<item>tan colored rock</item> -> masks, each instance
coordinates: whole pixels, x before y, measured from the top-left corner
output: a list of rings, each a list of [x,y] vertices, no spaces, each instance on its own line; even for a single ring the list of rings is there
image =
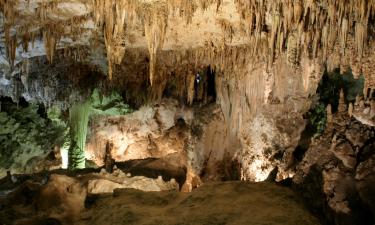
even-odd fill
[[[88,181],[87,191],[91,194],[109,193],[113,193],[114,189],[121,189],[130,188],[145,191],[161,191],[174,190],[178,190],[179,188],[177,183],[172,181],[164,182],[162,178],[157,179],[153,179],[149,178],[136,176],[130,178],[125,176],[125,177],[113,179],[109,179],[112,177],[108,177],[108,179],[92,179]]]
[[[343,143],[345,144],[336,145],[333,151],[334,154],[337,158],[341,160],[344,165],[345,166],[349,168],[354,169],[356,165],[356,156],[354,152],[354,151],[349,143]]]
[[[354,108],[353,103],[349,103],[348,112],[349,117],[352,117],[353,115],[353,106]]]

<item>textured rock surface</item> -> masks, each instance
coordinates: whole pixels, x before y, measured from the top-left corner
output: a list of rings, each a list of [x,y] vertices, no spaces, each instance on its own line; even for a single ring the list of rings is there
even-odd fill
[[[246,180],[261,181],[266,179],[272,170],[278,168],[277,180],[281,180],[293,176],[293,172],[288,169],[293,162],[292,154],[297,146],[301,134],[305,126],[305,121],[302,116],[308,111],[318,84],[321,77],[323,68],[318,64],[313,61],[308,60],[304,61],[299,70],[293,69],[287,62],[286,58],[283,57],[278,59],[271,71],[267,74],[263,73],[261,68],[254,70],[245,76],[248,80],[244,81],[232,81],[244,87],[244,91],[235,92],[235,87],[230,93],[234,93],[230,100],[223,103],[231,105],[222,107],[228,109],[230,106],[234,108],[229,118],[231,119],[232,131],[238,130],[238,136],[240,137],[242,149],[236,153],[239,161],[242,163],[242,178]]]
[[[42,104],[47,107],[55,105],[62,109],[67,109],[74,103],[89,95],[91,93],[87,93],[87,89],[99,85],[103,77],[94,72],[85,65],[73,63],[62,58],[60,60],[59,64],[54,66],[50,66],[45,58],[41,57],[31,58],[28,73],[19,73],[15,72],[11,77],[5,74],[0,75],[0,95],[12,98],[14,102],[18,102],[21,97],[27,101]],[[88,77],[93,78],[90,82],[86,80]]]
[[[183,224],[250,224],[277,224],[290,225],[295,224],[318,225],[319,221],[306,210],[299,199],[290,189],[269,183],[243,183],[239,182],[213,183],[206,184],[190,193],[180,193],[175,191],[161,192],[144,192],[132,189],[115,190],[113,194],[88,196],[85,201],[86,194],[80,184],[70,178],[63,176],[55,176],[45,186],[39,187],[41,191],[32,204],[26,203],[21,207],[14,201],[9,203],[5,211],[0,212],[6,224],[11,221],[17,224],[39,224],[55,222],[61,224]],[[12,199],[15,200],[21,199],[24,195],[20,194]],[[43,199],[49,195],[49,201]],[[24,193],[30,193],[24,188]],[[61,208],[64,204],[67,208]]]
[[[124,174],[121,170],[115,169],[112,174],[102,171],[99,173],[84,173],[74,177],[61,174],[36,174],[32,176],[25,175],[13,176],[13,178],[7,177],[1,180],[0,185],[1,194],[8,193],[5,196],[1,195],[1,210],[0,221],[5,224],[13,224],[18,221],[16,224],[40,224],[39,219],[46,217],[53,218],[65,224],[72,224],[74,220],[80,217],[87,203],[87,195],[111,193],[117,188],[135,189],[145,191],[165,191],[178,189],[178,185],[175,180],[168,181],[164,181],[160,178],[154,179],[139,176],[131,177]],[[19,218],[13,217],[15,212],[19,213]],[[31,215],[28,219],[21,215]],[[10,210],[6,213],[5,207]]]
[[[373,203],[375,199],[368,194],[373,192],[375,187],[374,178],[374,145],[375,130],[370,126],[361,123],[348,115],[345,106],[341,105],[338,113],[334,114],[332,123],[328,123],[325,133],[320,138],[313,140],[302,161],[296,168],[296,175],[292,178],[297,187],[315,208],[317,210],[328,215],[330,223],[341,224],[370,224],[375,214]],[[323,200],[317,201],[317,196],[321,196]]]
[[[111,158],[116,162],[124,162],[130,160],[138,160],[152,158],[157,158],[164,159],[183,168],[187,171],[186,185],[183,189],[190,190],[201,183],[200,178],[201,174],[205,173],[205,179],[214,180],[220,180],[226,176],[223,163],[227,160],[229,164],[232,159],[225,157],[228,151],[233,152],[230,145],[227,142],[227,134],[226,127],[218,107],[213,105],[203,109],[185,106],[181,108],[175,100],[167,99],[153,106],[146,106],[135,112],[126,116],[99,118],[92,124],[91,132],[86,150],[86,157],[100,166],[104,165],[107,153],[107,143],[112,143],[110,151]]]
[[[0,124],[0,177],[4,177],[9,170],[12,173],[28,173],[39,172],[43,170],[55,169],[60,168],[61,162],[61,157],[56,146],[63,142],[64,134],[64,127],[46,118],[39,113],[40,107],[37,105],[28,104],[23,102],[18,106],[9,99],[3,98],[0,101],[3,110],[0,113]]]
[[[327,65],[329,71],[339,67],[344,71],[351,67],[356,77],[363,73],[366,78],[366,88],[374,88],[374,78],[371,71],[374,71],[374,26],[375,4],[374,0],[364,0],[343,2],[326,0],[319,2],[306,0],[292,1],[247,1],[239,0],[181,1],[177,0],[147,1],[136,0],[130,1],[79,0],[39,1],[14,1],[0,1],[0,7],[3,16],[4,56],[2,69],[4,74],[27,74],[31,63],[29,59],[44,55],[53,65],[60,61],[58,56],[78,62],[84,62],[92,67],[107,71],[110,77],[124,73],[123,65],[137,62],[136,58],[144,53],[147,57],[149,83],[157,85],[155,94],[160,96],[166,78],[171,77],[172,73],[194,74],[202,65],[209,65],[217,71],[224,72],[226,76],[241,75],[242,68],[249,64],[261,62],[266,72],[280,55],[286,53],[290,66],[297,68],[307,56]],[[126,51],[135,52],[137,56],[129,56]]]

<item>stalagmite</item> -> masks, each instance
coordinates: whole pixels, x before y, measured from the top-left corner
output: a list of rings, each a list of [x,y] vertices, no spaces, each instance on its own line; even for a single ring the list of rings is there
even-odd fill
[[[330,151],[334,152],[337,145],[337,137],[338,139],[336,132],[333,137],[332,136]]]
[[[359,106],[362,110],[365,106],[365,103],[363,99],[361,101],[360,99]]]
[[[352,117],[353,113],[353,108],[354,110],[353,105],[353,103],[349,103],[348,112],[349,117]]]
[[[339,102],[338,111],[342,113],[347,111],[347,109],[345,101],[345,97],[343,89],[341,89],[340,92],[340,97]]]
[[[331,104],[328,104],[326,109],[327,117],[327,124],[331,124],[333,121],[332,108]]]

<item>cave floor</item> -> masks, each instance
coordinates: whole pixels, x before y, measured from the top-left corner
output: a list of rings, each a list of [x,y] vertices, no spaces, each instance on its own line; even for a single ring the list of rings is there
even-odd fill
[[[291,225],[307,225],[320,224],[318,220],[306,209],[297,195],[287,187],[283,187],[270,183],[222,182],[206,184],[190,193],[182,193],[174,191],[170,192],[145,192],[129,189],[116,190],[113,195],[100,195],[93,198],[90,205],[82,212],[81,217],[75,224],[122,224],[167,225],[172,224],[177,225],[206,225],[237,224],[270,225],[276,224]]]
[[[148,225],[239,225],[272,225],[276,224],[285,225],[317,225],[321,222],[305,207],[300,196],[287,187],[268,182],[254,183],[236,181],[224,182],[214,182],[206,183],[189,193],[180,192],[176,190],[147,192],[130,188],[122,189],[114,189],[113,193],[88,194],[87,184],[88,178],[83,175],[70,177],[63,175],[51,175],[47,184],[43,185],[27,181],[19,185],[7,196],[0,196],[0,225],[61,225],[87,225],[125,224]],[[104,177],[104,175],[96,174],[95,176]]]

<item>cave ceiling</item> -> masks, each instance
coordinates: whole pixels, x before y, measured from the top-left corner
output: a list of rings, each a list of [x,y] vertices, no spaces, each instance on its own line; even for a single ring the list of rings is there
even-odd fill
[[[270,66],[280,54],[285,53],[291,65],[298,66],[301,57],[315,58],[331,67],[343,66],[352,67],[354,74],[365,74],[368,87],[375,87],[374,68],[375,0],[278,0],[274,1],[260,0],[197,0],[193,1],[177,0],[26,0],[0,0],[1,20],[1,68],[3,72],[13,71],[22,66],[31,58],[45,55],[50,63],[54,63],[56,51],[77,61],[85,61],[92,65],[104,68],[110,80],[117,66],[126,61],[130,63],[137,60],[125,57],[127,52],[147,53],[149,60],[149,78],[151,85],[161,71],[156,66],[165,60],[177,67],[187,60],[195,65],[206,64],[222,70],[234,71],[254,61],[261,61]]]

